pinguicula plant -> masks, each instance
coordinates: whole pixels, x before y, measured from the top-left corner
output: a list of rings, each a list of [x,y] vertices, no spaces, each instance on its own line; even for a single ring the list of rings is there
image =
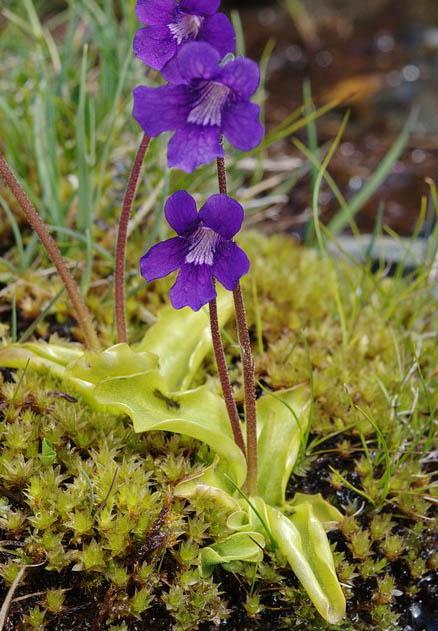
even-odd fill
[[[259,563],[265,551],[290,564],[322,618],[336,625],[345,616],[345,599],[336,575],[333,557],[326,532],[341,520],[341,514],[320,496],[297,493],[292,499],[285,498],[288,481],[309,432],[311,399],[307,384],[256,397],[254,363],[240,280],[249,272],[249,258],[234,240],[242,225],[245,209],[228,195],[224,148],[224,140],[243,152],[258,146],[264,135],[259,106],[251,101],[259,86],[259,69],[252,60],[234,56],[235,33],[215,0],[137,0],[137,15],[144,25],[135,36],[134,51],[141,61],[162,72],[167,84],[160,87],[138,86],[134,91],[134,115],[144,133],[136,155],[126,191],[117,236],[115,282],[115,315],[118,344],[101,351],[98,336],[79,290],[50,234],[4,159],[0,155],[0,173],[55,264],[66,287],[83,331],[85,349],[73,344],[35,342],[5,346],[0,352],[0,366],[48,371],[65,381],[66,387],[82,395],[93,408],[129,415],[137,432],[164,430],[190,436],[208,445],[212,455],[201,473],[176,485],[172,493],[195,503],[200,496],[212,498],[221,512],[228,510],[231,534],[201,550],[198,569],[203,576],[211,575],[218,564],[233,571],[236,562]],[[176,272],[176,280],[170,291],[171,306],[164,308],[139,345],[129,346],[125,315],[124,280],[127,228],[143,164],[151,138],[168,131],[175,132],[168,145],[168,165],[188,172],[216,160],[220,192],[212,191],[199,210],[190,192],[177,191],[165,203],[166,220],[177,235],[151,247],[140,260],[141,275],[149,282]],[[220,330],[234,312],[242,361],[244,393],[244,419],[240,417],[230,379]],[[211,348],[215,355],[223,396],[216,394],[207,384],[191,390],[192,379]]]

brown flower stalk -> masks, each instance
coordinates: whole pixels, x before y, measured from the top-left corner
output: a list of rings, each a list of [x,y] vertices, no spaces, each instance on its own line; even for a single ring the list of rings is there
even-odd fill
[[[247,440],[246,447],[248,471],[246,485],[246,490],[249,495],[253,496],[257,494],[257,470],[258,466],[257,449],[256,401],[254,364],[245,309],[241,288],[239,283],[233,293],[239,342],[240,346],[243,370],[245,401],[245,415],[247,435]],[[227,180],[224,158],[217,158],[217,169],[219,189],[220,193],[227,194]]]
[[[115,312],[117,332],[117,341],[120,343],[128,341],[125,308],[125,282],[126,250],[128,226],[133,204],[137,191],[143,163],[150,141],[150,137],[144,135],[137,151],[125,194],[118,228],[115,258]]]
[[[217,300],[213,299],[209,304],[210,321],[213,346],[217,367],[225,402],[231,425],[235,442],[240,448],[245,456],[245,445],[241,429],[239,417],[230,382],[227,368],[225,355],[220,330],[218,317]]]
[[[29,224],[37,234],[49,257],[56,268],[63,282],[72,304],[75,310],[77,318],[82,330],[87,348],[94,350],[99,350],[100,344],[91,317],[78,287],[66,264],[56,243],[50,234],[48,229],[7,163],[4,157],[0,154],[0,174],[20,206]]]

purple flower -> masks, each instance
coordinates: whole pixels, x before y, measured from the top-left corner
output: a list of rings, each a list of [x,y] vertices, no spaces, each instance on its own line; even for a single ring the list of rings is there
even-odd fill
[[[166,80],[173,82],[180,82],[179,70],[175,58],[179,50],[187,43],[195,40],[207,42],[217,49],[222,57],[235,51],[235,32],[228,18],[223,13],[217,13],[220,4],[220,0],[149,0],[137,0],[136,11],[139,20],[148,26],[138,31],[134,40],[134,54],[145,63],[153,68],[161,71]]]
[[[175,131],[168,147],[168,165],[191,172],[200,165],[211,162],[215,158],[223,156],[222,135],[237,149],[248,151],[257,146],[263,138],[264,130],[260,122],[260,107],[249,100],[258,88],[260,78],[257,64],[251,60],[241,57],[220,65],[221,58],[216,49],[205,43],[196,42],[188,44],[182,48],[177,58],[184,85],[170,85],[154,88],[139,86],[134,90],[134,117],[148,136],[157,136],[166,131]]]
[[[155,245],[142,257],[140,265],[143,277],[149,282],[166,276],[176,270],[180,270],[176,280],[170,291],[170,298],[173,306],[178,309],[188,306],[197,311],[216,297],[216,292],[213,279],[217,279],[225,288],[231,291],[235,289],[239,281],[249,270],[249,261],[244,251],[231,240],[240,230],[244,216],[244,210],[238,202],[223,194],[217,194],[210,197],[198,213],[195,201],[186,191],[178,191],[168,199],[165,208],[166,219],[178,236]]]

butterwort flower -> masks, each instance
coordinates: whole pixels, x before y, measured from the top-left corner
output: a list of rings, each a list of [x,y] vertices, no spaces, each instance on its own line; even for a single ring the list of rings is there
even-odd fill
[[[193,41],[202,41],[207,42],[219,51],[221,57],[235,51],[236,39],[235,32],[229,19],[222,13],[217,13],[221,0],[152,0],[138,0],[136,6],[136,12],[140,21],[148,26],[139,30],[134,39],[134,54],[152,68],[162,71],[163,75],[168,81],[179,82],[180,78],[179,70],[175,58],[182,46]]]
[[[178,236],[153,246],[142,258],[140,264],[142,276],[149,282],[166,276],[179,269],[176,281],[170,291],[170,298],[173,306],[178,309],[188,306],[197,311],[216,297],[214,279],[218,280],[226,289],[231,291],[235,289],[239,281],[249,270],[249,260],[243,250],[233,242],[233,238],[241,228],[244,216],[244,210],[238,202],[223,194],[217,194],[210,197],[198,213],[195,201],[186,191],[178,191],[169,198],[165,206],[165,217]]]
[[[260,107],[249,100],[256,91],[260,80],[258,65],[253,60],[241,57],[221,63],[221,57],[217,50],[207,43],[195,42],[184,46],[178,55],[177,60],[184,83],[179,85],[167,85],[156,88],[138,86],[134,91],[134,106],[133,115],[148,136],[157,136],[166,131],[176,131],[168,145],[168,165],[190,172],[201,165],[223,156],[222,135],[237,149],[244,151],[251,150],[262,141],[264,130],[260,122]]]

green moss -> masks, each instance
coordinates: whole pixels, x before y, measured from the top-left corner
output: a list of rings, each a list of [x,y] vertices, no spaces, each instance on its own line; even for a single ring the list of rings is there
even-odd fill
[[[336,538],[335,561],[355,622],[346,621],[341,629],[367,630],[371,619],[375,629],[397,629],[396,590],[414,594],[418,580],[438,564],[431,554],[430,475],[422,463],[434,444],[431,422],[438,401],[434,384],[438,351],[431,338],[437,313],[424,275],[415,285],[404,279],[389,280],[364,268],[321,258],[285,237],[266,238],[249,233],[241,240],[250,255],[257,296],[254,304],[251,278],[245,284],[258,381],[273,390],[312,380],[314,393],[312,434],[290,483],[290,491],[321,492],[347,515]],[[109,629],[125,629],[131,619],[148,619],[150,608],[157,607],[172,618],[175,629],[196,629],[200,622],[216,623],[227,619],[233,594],[227,579],[200,580],[197,570],[199,548],[225,535],[227,514],[204,498],[188,504],[172,497],[172,487],[208,460],[207,449],[186,438],[162,433],[135,435],[127,419],[93,412],[82,402],[63,398],[61,384],[28,371],[16,374],[14,383],[0,382],[0,525],[8,542],[8,555],[1,558],[0,575],[6,588],[13,582],[22,564],[46,564],[33,572],[49,582],[52,576],[62,576],[62,588],[68,589],[75,571],[75,589],[86,595],[98,591],[97,611]],[[283,628],[328,629],[287,571],[267,556],[254,575],[254,567],[240,563],[232,567],[239,583],[240,605],[249,618],[266,620],[280,608]],[[15,611],[35,630],[62,619],[72,593],[49,587],[39,603],[23,601]],[[166,299],[170,279],[139,290],[129,303],[132,338],[139,340],[145,329],[142,312],[155,314]],[[241,371],[234,326],[230,323],[225,336],[235,392],[242,399]],[[219,389],[213,362],[209,357],[196,375],[197,384],[208,380],[212,388]],[[111,312],[110,294],[100,294],[89,302],[98,314]],[[373,585],[375,598],[358,606],[355,595],[364,583]],[[410,569],[409,581],[401,583],[393,570],[395,561]],[[133,234],[133,259],[143,247],[142,237]],[[44,441],[50,445],[51,459],[42,458]],[[259,339],[255,325],[257,312],[260,316]],[[281,604],[271,611],[268,598]]]

